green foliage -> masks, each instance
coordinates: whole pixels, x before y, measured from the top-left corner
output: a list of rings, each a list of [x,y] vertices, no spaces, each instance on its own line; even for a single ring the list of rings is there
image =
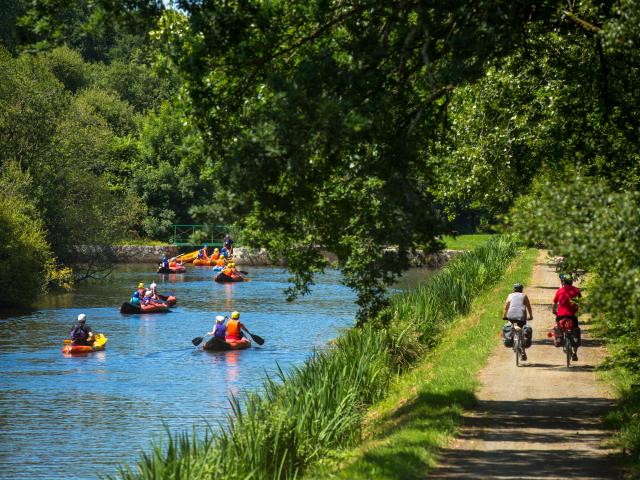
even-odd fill
[[[248,240],[288,259],[289,270],[294,274],[292,294],[306,292],[315,272],[326,267],[319,250],[327,249],[338,254],[347,285],[357,290],[360,322],[387,305],[386,289],[408,266],[408,255],[416,245],[441,246],[433,238],[444,229],[429,187],[434,181],[432,170],[424,157],[442,124],[447,97],[456,85],[481,75],[486,59],[511,47],[521,31],[521,22],[532,15],[528,2],[442,2],[434,9],[422,4],[370,0],[351,5],[336,1],[252,2],[210,3],[180,2],[189,17],[168,11],[156,33],[187,82],[196,118],[212,157],[220,162],[223,187],[236,195],[229,200],[233,213],[242,217]],[[397,246],[395,258],[382,252],[385,245]],[[542,7],[535,15],[547,15]]]
[[[588,174],[606,178],[616,189],[629,188],[636,190],[640,185],[640,138],[638,133],[640,125],[638,97],[635,93],[640,84],[637,49],[603,50],[603,38],[615,34],[608,30],[594,34],[566,17],[553,32],[534,22],[527,26],[527,42],[510,56],[494,62],[480,81],[457,89],[454,93],[449,108],[450,126],[446,138],[438,147],[439,170],[444,184],[433,189],[452,212],[462,204],[483,209],[491,215],[506,212],[516,198],[525,193],[535,176],[540,172],[561,176],[567,167],[578,166]],[[603,5],[589,11],[581,2],[585,11],[576,11],[575,15],[584,14],[596,23],[611,14],[609,28],[626,18],[622,13],[619,19]],[[619,40],[608,40],[620,48]]]
[[[576,176],[575,179],[558,184],[549,180],[537,182],[532,195],[519,200],[511,217],[514,229],[528,242],[545,244],[553,254],[565,256],[564,268],[569,271],[585,270],[596,274],[583,305],[585,310],[602,319],[610,341],[617,345],[614,351],[614,362],[640,377],[640,359],[637,354],[640,348],[640,269],[638,265],[638,253],[640,249],[640,194],[636,191],[619,193],[612,190],[604,180]]]
[[[144,228],[147,235],[154,238],[168,238],[172,223],[185,224],[192,224],[190,210],[194,206],[210,204],[216,191],[212,166],[205,159],[201,136],[188,120],[181,108],[173,103],[165,102],[156,113],[148,113],[140,133],[139,146],[140,161],[131,175],[130,184],[133,191],[142,198],[149,207],[149,216],[143,220]]]
[[[136,198],[125,192],[113,192],[102,173],[107,170],[116,136],[110,124],[122,133],[133,127],[133,111],[110,93],[93,90],[74,95],[59,81],[76,77],[65,74],[74,69],[57,68],[68,64],[59,59],[73,59],[69,63],[77,66],[78,57],[67,49],[59,49],[54,52],[34,55],[24,54],[16,58],[0,52],[0,162],[17,161],[22,172],[28,172],[32,180],[26,196],[35,206],[44,225],[47,242],[58,259],[67,264],[72,264],[79,260],[78,247],[85,245],[107,245],[120,236],[126,237],[136,230],[136,215],[142,211]]]
[[[3,267],[0,271],[0,305],[14,305],[27,306],[47,288],[49,266],[47,262],[52,254],[45,238],[45,231],[37,210],[28,197],[28,192],[31,187],[31,179],[21,171],[15,163],[6,163],[0,167],[0,185],[5,186],[0,191],[0,197],[3,207],[0,211],[0,257]]]
[[[410,308],[416,298],[437,298],[453,276],[459,287],[448,298],[451,307],[445,311],[449,326],[455,316],[467,310],[470,300],[498,280],[517,250],[512,239],[494,239],[474,253],[463,254],[417,293],[398,297],[393,304],[398,311],[390,328],[380,328],[368,323],[361,328],[348,330],[323,352],[317,352],[300,367],[278,373],[277,378],[267,380],[260,393],[249,393],[241,399],[232,398],[233,415],[228,419],[228,427],[216,432],[210,431],[204,440],[179,434],[169,438],[168,444],[155,446],[151,455],[144,455],[134,470],[122,468],[118,478],[129,479],[173,478],[226,478],[231,479],[260,478],[286,479],[299,477],[309,465],[317,461],[330,450],[351,446],[360,439],[362,419],[367,407],[380,400],[387,392],[394,374],[410,367],[417,359],[415,329],[419,331],[428,345],[435,345],[446,328],[440,324],[445,315],[444,305],[438,315],[414,316],[425,312],[420,307]],[[437,328],[429,328],[429,323],[438,323]],[[455,273],[447,273],[451,266]],[[470,272],[466,277],[460,272]],[[465,288],[466,281],[473,282]]]

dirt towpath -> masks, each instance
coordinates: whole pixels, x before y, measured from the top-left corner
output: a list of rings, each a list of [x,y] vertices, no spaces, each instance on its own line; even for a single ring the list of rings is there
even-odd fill
[[[605,445],[610,436],[601,423],[601,413],[613,405],[612,396],[601,383],[596,382],[594,368],[603,360],[605,352],[601,342],[590,334],[591,325],[586,321],[581,323],[582,333],[582,346],[578,351],[579,361],[567,369],[562,349],[555,349],[546,334],[555,323],[550,307],[555,290],[560,286],[558,278],[544,251],[538,257],[531,281],[524,285],[533,307],[534,345],[527,351],[529,360],[516,367],[513,351],[499,344],[480,376],[482,386],[478,394],[479,406],[464,417],[462,433],[444,453],[439,467],[432,471],[429,479],[604,479],[621,478],[614,468],[614,451]]]

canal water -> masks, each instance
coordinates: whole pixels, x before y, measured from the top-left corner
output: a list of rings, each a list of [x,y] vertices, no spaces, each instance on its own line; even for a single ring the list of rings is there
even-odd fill
[[[47,296],[33,311],[0,315],[0,479],[85,479],[115,473],[118,465],[132,463],[168,430],[172,432],[193,431],[202,434],[205,426],[224,421],[230,410],[228,396],[259,388],[266,375],[273,374],[278,366],[300,365],[314,349],[323,347],[343,329],[353,325],[355,295],[341,284],[338,272],[330,272],[320,277],[311,294],[292,303],[287,302],[283,291],[288,285],[286,271],[279,268],[249,267],[251,282],[235,284],[215,284],[210,267],[190,267],[184,275],[160,275],[149,272],[150,265],[120,266],[108,279],[84,284],[71,294]],[[215,314],[229,315],[234,310],[241,311],[241,319],[250,330],[267,340],[263,346],[242,351],[213,353],[195,349],[190,340],[212,330]],[[178,303],[169,314],[120,315],[117,307],[130,296],[139,282],[149,283],[156,281],[160,293],[177,295]],[[107,350],[80,357],[65,356],[60,352],[63,342],[79,313],[87,314],[87,324],[108,337]],[[419,275],[404,281],[404,286],[415,283]]]

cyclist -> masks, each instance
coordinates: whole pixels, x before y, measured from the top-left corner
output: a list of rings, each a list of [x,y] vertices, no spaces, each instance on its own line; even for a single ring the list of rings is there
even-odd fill
[[[577,351],[579,347],[580,339],[580,332],[578,318],[576,314],[578,310],[578,305],[574,299],[580,298],[581,294],[580,290],[572,285],[574,278],[570,275],[565,275],[562,279],[562,286],[556,292],[553,299],[552,311],[556,316],[556,320],[557,328],[559,328],[558,322],[564,318],[573,320],[573,325],[577,338],[577,342],[572,342],[573,348],[572,361],[578,361]]]
[[[532,308],[528,296],[523,293],[523,286],[520,282],[513,285],[513,292],[509,294],[504,305],[503,320],[507,320],[513,324],[517,323],[519,327],[523,328],[527,321],[527,312],[528,314],[528,320],[533,320]],[[523,352],[521,358],[524,362],[527,358],[524,345],[523,346]]]

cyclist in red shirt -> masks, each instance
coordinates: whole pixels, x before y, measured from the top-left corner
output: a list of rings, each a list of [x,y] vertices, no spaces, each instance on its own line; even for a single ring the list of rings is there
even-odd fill
[[[578,323],[578,318],[576,314],[578,310],[578,305],[574,299],[580,298],[581,294],[580,290],[572,285],[574,279],[569,275],[565,275],[562,279],[563,286],[557,290],[554,297],[552,310],[556,317],[556,323],[565,318],[573,320],[573,326],[577,336],[578,340],[577,344],[573,346],[574,352],[571,359],[578,361],[577,353],[580,335]]]

